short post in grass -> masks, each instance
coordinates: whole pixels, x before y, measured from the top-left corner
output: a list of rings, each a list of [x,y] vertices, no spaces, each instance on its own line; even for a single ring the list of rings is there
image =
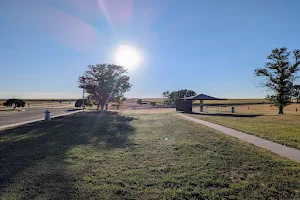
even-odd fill
[[[50,111],[49,110],[45,110],[44,113],[45,117],[43,118],[46,120],[50,120]]]

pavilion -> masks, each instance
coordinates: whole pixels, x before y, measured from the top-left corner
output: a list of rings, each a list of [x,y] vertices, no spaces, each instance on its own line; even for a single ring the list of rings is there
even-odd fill
[[[205,94],[199,94],[199,95],[183,98],[179,99],[182,101],[191,101],[200,100],[200,112],[203,112],[203,101],[206,100],[226,100],[228,99],[223,99],[210,96],[209,96]]]

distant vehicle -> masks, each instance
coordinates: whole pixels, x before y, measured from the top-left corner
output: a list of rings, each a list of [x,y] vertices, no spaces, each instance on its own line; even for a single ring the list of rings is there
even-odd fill
[[[76,99],[75,106],[76,107],[82,107],[83,105],[83,100],[82,99],[78,99],[77,101]],[[84,105],[87,106],[93,107],[92,106],[92,104],[90,103],[91,102],[85,99],[84,101]]]

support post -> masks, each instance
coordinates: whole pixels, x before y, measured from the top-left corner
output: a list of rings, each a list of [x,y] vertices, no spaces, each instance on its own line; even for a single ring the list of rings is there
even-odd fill
[[[82,107],[82,116],[84,113],[84,109],[85,105],[84,98],[84,87],[82,87],[83,89],[83,95],[82,100],[83,98]],[[86,78],[84,77],[82,77],[82,82],[85,83]]]
[[[84,113],[84,108],[85,104],[84,99],[84,87],[83,90],[83,97],[82,110],[82,116]]]
[[[200,112],[203,112],[203,100],[200,100]]]

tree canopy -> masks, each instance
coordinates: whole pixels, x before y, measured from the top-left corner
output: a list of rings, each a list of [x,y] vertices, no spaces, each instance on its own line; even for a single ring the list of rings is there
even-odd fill
[[[171,92],[167,91],[162,93],[162,96],[167,99],[164,101],[168,104],[172,104],[173,103],[180,98],[188,97],[197,95],[197,93],[192,90],[182,89],[183,90],[173,91]]]
[[[14,109],[17,107],[24,107],[26,102],[20,99],[8,99],[7,101],[3,103],[3,106],[13,106],[14,104]]]
[[[98,105],[98,109],[100,106],[103,111],[104,106],[111,102],[116,102],[117,104],[120,100],[124,98],[123,94],[131,89],[131,84],[129,83],[130,77],[126,75],[127,71],[123,66],[116,65],[112,64],[98,64],[96,65],[88,65],[89,70],[87,70],[83,76],[80,76],[78,80],[79,84],[79,88],[83,88],[89,94],[91,99],[93,100],[95,105]]]
[[[266,58],[270,61],[266,63],[264,68],[255,69],[255,75],[265,77],[264,86],[268,88],[272,93],[266,97],[276,106],[279,108],[279,114],[283,114],[283,108],[291,103],[291,100],[293,93],[294,88],[293,83],[296,78],[297,78],[296,73],[299,69],[300,61],[300,50],[293,50],[293,61],[291,61],[290,56],[292,52],[287,51],[287,48],[283,47],[284,48],[277,48],[273,49],[271,54]]]
[[[300,85],[294,85],[293,88],[293,96],[297,101],[297,103],[299,103],[300,97]]]

